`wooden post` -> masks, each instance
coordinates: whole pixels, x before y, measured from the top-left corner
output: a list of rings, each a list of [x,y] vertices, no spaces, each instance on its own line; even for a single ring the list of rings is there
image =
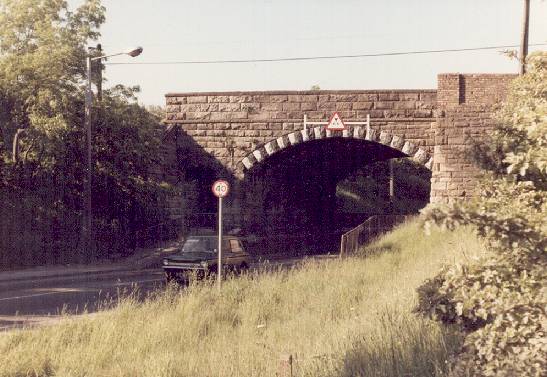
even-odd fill
[[[530,0],[524,0],[524,11],[522,28],[521,39],[520,54],[519,58],[520,66],[520,75],[523,75],[526,71],[526,59],[528,52],[528,46],[529,24],[529,20]]]
[[[279,377],[293,377],[293,360],[292,355],[288,354],[289,355],[283,355],[280,357],[279,372]]]

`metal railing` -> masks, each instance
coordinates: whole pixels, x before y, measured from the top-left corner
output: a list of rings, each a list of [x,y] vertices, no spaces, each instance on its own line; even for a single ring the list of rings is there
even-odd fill
[[[316,235],[305,232],[301,234],[277,233],[270,235],[257,236],[253,235],[242,237],[249,253],[254,256],[262,258],[281,257],[285,258],[300,257],[308,255],[321,254],[325,254],[336,249],[337,237],[336,233],[325,233],[319,237]]]
[[[390,231],[397,225],[404,222],[415,215],[377,215],[369,218],[361,224],[349,231],[345,233],[341,236],[340,249],[340,257],[358,252],[364,245],[372,241],[380,235]]]

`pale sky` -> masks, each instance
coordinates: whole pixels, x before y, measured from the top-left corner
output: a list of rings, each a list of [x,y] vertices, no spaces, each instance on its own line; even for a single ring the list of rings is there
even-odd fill
[[[358,54],[463,48],[518,44],[520,40],[523,5],[523,0],[337,0],[127,0],[102,0],[107,10],[100,41],[106,53],[114,53],[139,44],[144,48],[143,54],[136,58],[121,56],[113,58],[109,62],[155,62],[201,60],[257,59]],[[107,87],[118,83],[141,86],[140,103],[165,105],[165,93],[174,92],[254,90],[307,90],[313,85],[319,85],[321,89],[391,89],[436,88],[436,74],[450,72],[475,73],[517,72],[517,63],[494,51],[485,51],[308,61],[255,63],[188,65],[111,65],[106,68]],[[547,43],[547,1],[531,0],[530,43]],[[71,7],[81,4],[83,0],[68,0]],[[531,46],[530,51],[547,48]]]

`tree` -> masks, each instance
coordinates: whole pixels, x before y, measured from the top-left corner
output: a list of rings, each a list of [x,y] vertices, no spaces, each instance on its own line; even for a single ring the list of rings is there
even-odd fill
[[[85,77],[85,67],[86,45],[91,40],[96,40],[99,35],[98,28],[105,21],[104,10],[99,0],[88,0],[74,12],[69,11],[65,0],[0,0],[0,102],[0,126],[2,130],[4,155],[10,153],[9,147],[17,129],[27,129],[26,147],[35,150],[41,146],[48,147],[47,143],[37,142],[38,139],[49,139],[78,124],[82,89],[82,81]]]
[[[166,110],[164,107],[156,105],[148,105],[147,107],[146,105],[146,110],[150,113],[154,115],[158,121],[161,121],[165,119],[165,116]]]
[[[528,73],[513,81],[507,100],[497,117],[499,124],[489,145],[477,149],[476,161],[489,171],[482,184],[480,196],[468,203],[458,203],[445,207],[430,207],[424,213],[429,224],[434,223],[450,228],[463,224],[471,225],[486,242],[490,251],[483,259],[465,266],[451,266],[420,288],[420,310],[443,322],[457,324],[467,335],[462,353],[454,367],[457,375],[512,376],[518,375],[537,376],[546,375],[547,344],[545,340],[547,319],[545,308],[547,229],[545,219],[547,205],[547,52],[530,55],[528,59]]]
[[[135,102],[138,87],[130,88],[121,86],[105,91],[101,102],[95,101],[93,111],[94,201],[93,215],[97,222],[97,255],[91,256],[81,249],[79,230],[82,216],[85,163],[83,121],[86,46],[99,37],[99,28],[105,19],[105,9],[99,0],[87,0],[75,12],[69,9],[65,0],[0,0],[0,127],[2,139],[0,146],[0,189],[8,217],[17,220],[17,230],[7,244],[11,249],[0,250],[0,265],[4,256],[4,264],[63,262],[121,252],[134,245],[136,233],[141,229],[165,221],[162,211],[165,185],[149,172],[156,161],[158,142],[158,119]],[[11,146],[17,133],[20,147],[14,149],[19,158],[14,158]],[[1,233],[15,224],[0,222]],[[25,237],[34,239],[30,246],[23,241]]]

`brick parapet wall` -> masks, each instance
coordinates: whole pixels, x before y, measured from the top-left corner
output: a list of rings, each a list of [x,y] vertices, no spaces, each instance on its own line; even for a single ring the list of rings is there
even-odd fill
[[[434,154],[434,162],[432,171],[431,202],[446,202],[475,195],[475,188],[480,172],[470,157],[470,149],[475,142],[486,142],[495,125],[494,114],[506,97],[510,81],[514,79],[517,75],[503,74],[439,74],[438,79],[438,97],[437,120],[435,129]]]

